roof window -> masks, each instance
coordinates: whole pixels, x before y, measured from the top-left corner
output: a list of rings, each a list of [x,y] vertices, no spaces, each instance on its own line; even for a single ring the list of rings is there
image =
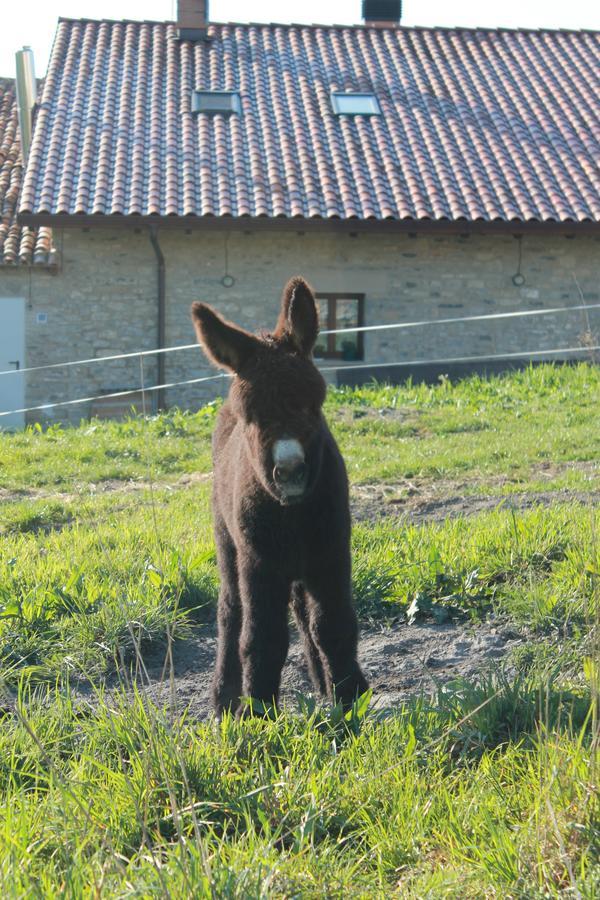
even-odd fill
[[[194,90],[192,94],[191,112],[195,113],[218,114],[232,115],[231,114],[241,114],[241,103],[239,93],[234,91],[216,91]]]
[[[375,95],[368,93],[332,93],[331,97],[333,110],[338,115],[380,115],[381,112],[379,104]]]

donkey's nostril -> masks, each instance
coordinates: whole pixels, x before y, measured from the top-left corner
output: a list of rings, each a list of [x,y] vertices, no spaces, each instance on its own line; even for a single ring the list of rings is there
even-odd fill
[[[295,482],[301,482],[304,480],[306,473],[306,466],[304,462],[300,462],[295,468],[292,473],[292,477]]]
[[[276,482],[283,484],[292,483],[299,484],[304,480],[306,473],[306,466],[304,462],[299,462],[290,466],[276,465],[273,470],[273,476]]]

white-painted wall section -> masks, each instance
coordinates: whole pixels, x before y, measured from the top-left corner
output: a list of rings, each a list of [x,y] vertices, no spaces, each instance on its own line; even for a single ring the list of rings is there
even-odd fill
[[[0,371],[23,368],[25,364],[25,325],[24,310],[25,304],[23,298],[12,298],[0,297]],[[25,404],[24,376],[16,374],[0,378],[0,411],[22,408]],[[0,419],[0,428],[5,429],[22,427],[24,420],[23,414],[16,414]]]

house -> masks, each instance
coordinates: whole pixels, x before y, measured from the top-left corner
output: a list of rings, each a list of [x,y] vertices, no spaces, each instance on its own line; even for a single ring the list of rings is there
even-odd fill
[[[365,21],[354,26],[212,23],[204,0],[179,0],[176,22],[60,20],[41,94],[13,231],[10,273],[0,270],[0,295],[23,298],[25,364],[32,366],[187,344],[193,340],[188,311],[191,300],[203,299],[249,329],[272,325],[282,284],[292,274],[302,272],[318,291],[322,318],[329,328],[437,320],[483,314],[596,304],[600,298],[600,91],[600,32],[580,31],[405,28],[399,22],[400,2],[363,3]],[[385,373],[391,378],[424,370],[410,361],[489,357],[581,346],[582,333],[599,325],[598,309],[546,315],[353,333],[322,338],[317,352],[339,380]],[[201,352],[193,350],[27,373],[24,399],[27,407],[140,387],[182,381],[207,374]],[[159,405],[196,405],[214,389],[211,384],[179,386],[154,393]],[[19,266],[13,245],[53,247],[52,278],[31,249]],[[104,408],[100,401],[45,411],[49,417],[79,417]],[[582,356],[566,352],[548,358]]]

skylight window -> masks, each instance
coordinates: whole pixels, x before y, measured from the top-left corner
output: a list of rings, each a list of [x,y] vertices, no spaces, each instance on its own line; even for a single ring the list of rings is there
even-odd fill
[[[381,112],[379,104],[375,95],[368,93],[332,93],[331,98],[334,112],[338,115],[380,115]]]
[[[234,91],[214,91],[194,90],[192,93],[192,102],[191,109],[193,113],[220,114],[230,115],[233,114],[241,114],[241,103],[239,93]]]

